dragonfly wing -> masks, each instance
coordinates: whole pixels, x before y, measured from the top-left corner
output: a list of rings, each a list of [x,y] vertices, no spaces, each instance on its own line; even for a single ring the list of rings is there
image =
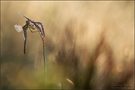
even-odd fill
[[[42,24],[43,23],[38,22],[34,22],[36,23],[35,27],[36,25],[37,29],[39,29],[41,36],[43,39],[45,36],[44,28]]]
[[[27,39],[27,33],[28,32],[24,31],[24,55],[26,53],[26,49]]]
[[[24,55],[26,53],[26,49],[27,41],[27,33],[28,25],[24,25],[23,28],[24,34],[23,32],[24,40]]]

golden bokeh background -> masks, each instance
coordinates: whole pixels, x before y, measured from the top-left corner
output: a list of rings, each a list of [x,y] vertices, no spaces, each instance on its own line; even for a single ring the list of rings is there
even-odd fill
[[[74,89],[78,90],[78,88],[83,89],[81,90],[87,89],[94,90],[98,89],[109,90],[121,90],[127,88],[133,89],[134,81],[133,82],[134,76],[133,77],[134,57],[134,1],[1,1],[1,40],[1,75],[0,84],[2,89],[39,89],[43,88],[50,89]],[[28,38],[27,53],[23,55],[23,38],[22,33],[16,33],[14,26],[16,24],[25,25],[25,18],[22,16],[24,15],[33,20],[41,22],[44,26],[46,35],[46,47],[45,47],[47,62],[47,72],[44,76],[43,67],[43,57],[42,50],[43,52],[42,42],[40,36],[38,32],[34,33],[28,32]],[[45,76],[47,78],[44,83]]]

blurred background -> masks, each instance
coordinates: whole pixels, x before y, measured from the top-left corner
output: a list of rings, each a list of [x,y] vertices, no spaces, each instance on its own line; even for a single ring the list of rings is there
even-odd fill
[[[0,62],[1,66],[0,68],[1,72],[0,79],[0,86],[2,90],[11,89],[43,89],[50,90],[48,89],[61,90],[65,89],[74,90],[123,90],[134,89],[134,57],[134,1],[64,1],[1,1],[1,35],[0,40],[1,48],[1,58]],[[23,16],[24,15],[33,20],[38,21],[42,23],[45,29],[46,36],[45,55],[47,62],[44,67],[43,58],[43,50],[42,41],[38,32],[32,33],[28,30],[28,37],[27,52],[25,55],[23,52],[23,33],[16,33],[14,26],[15,24],[24,25],[26,20]],[[45,68],[47,71],[44,73]]]

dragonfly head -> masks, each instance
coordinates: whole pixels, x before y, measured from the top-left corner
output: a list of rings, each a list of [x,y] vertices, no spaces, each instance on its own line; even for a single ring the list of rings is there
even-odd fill
[[[28,20],[27,19],[26,24],[27,24],[29,29],[34,29],[32,30],[36,29],[36,28],[33,22],[32,22]]]
[[[31,29],[35,30],[36,28],[37,27],[33,24],[35,23],[29,22],[28,27]]]

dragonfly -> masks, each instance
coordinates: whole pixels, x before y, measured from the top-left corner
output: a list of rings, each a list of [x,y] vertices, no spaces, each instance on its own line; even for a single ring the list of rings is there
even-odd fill
[[[32,20],[25,16],[24,17],[26,20],[26,22],[24,26],[19,25],[17,24],[14,26],[17,32],[22,32],[23,30],[24,42],[24,55],[26,52],[27,38],[27,31],[30,30],[32,32],[39,32],[40,34],[40,36],[43,42],[43,46],[44,48],[45,37],[45,33],[44,28],[41,22],[36,22]]]
[[[14,26],[17,32],[23,32],[24,42],[24,55],[26,52],[27,38],[27,31],[30,30],[32,32],[39,32],[40,34],[41,40],[42,38],[43,48],[43,53],[44,67],[44,75],[46,73],[47,73],[47,61],[45,55],[46,57],[45,52],[45,33],[43,25],[41,22],[35,22],[35,21],[28,18],[29,17],[24,16],[25,20],[26,18],[26,23],[22,26],[17,24],[15,25]],[[45,76],[45,80],[46,82],[47,74]]]

